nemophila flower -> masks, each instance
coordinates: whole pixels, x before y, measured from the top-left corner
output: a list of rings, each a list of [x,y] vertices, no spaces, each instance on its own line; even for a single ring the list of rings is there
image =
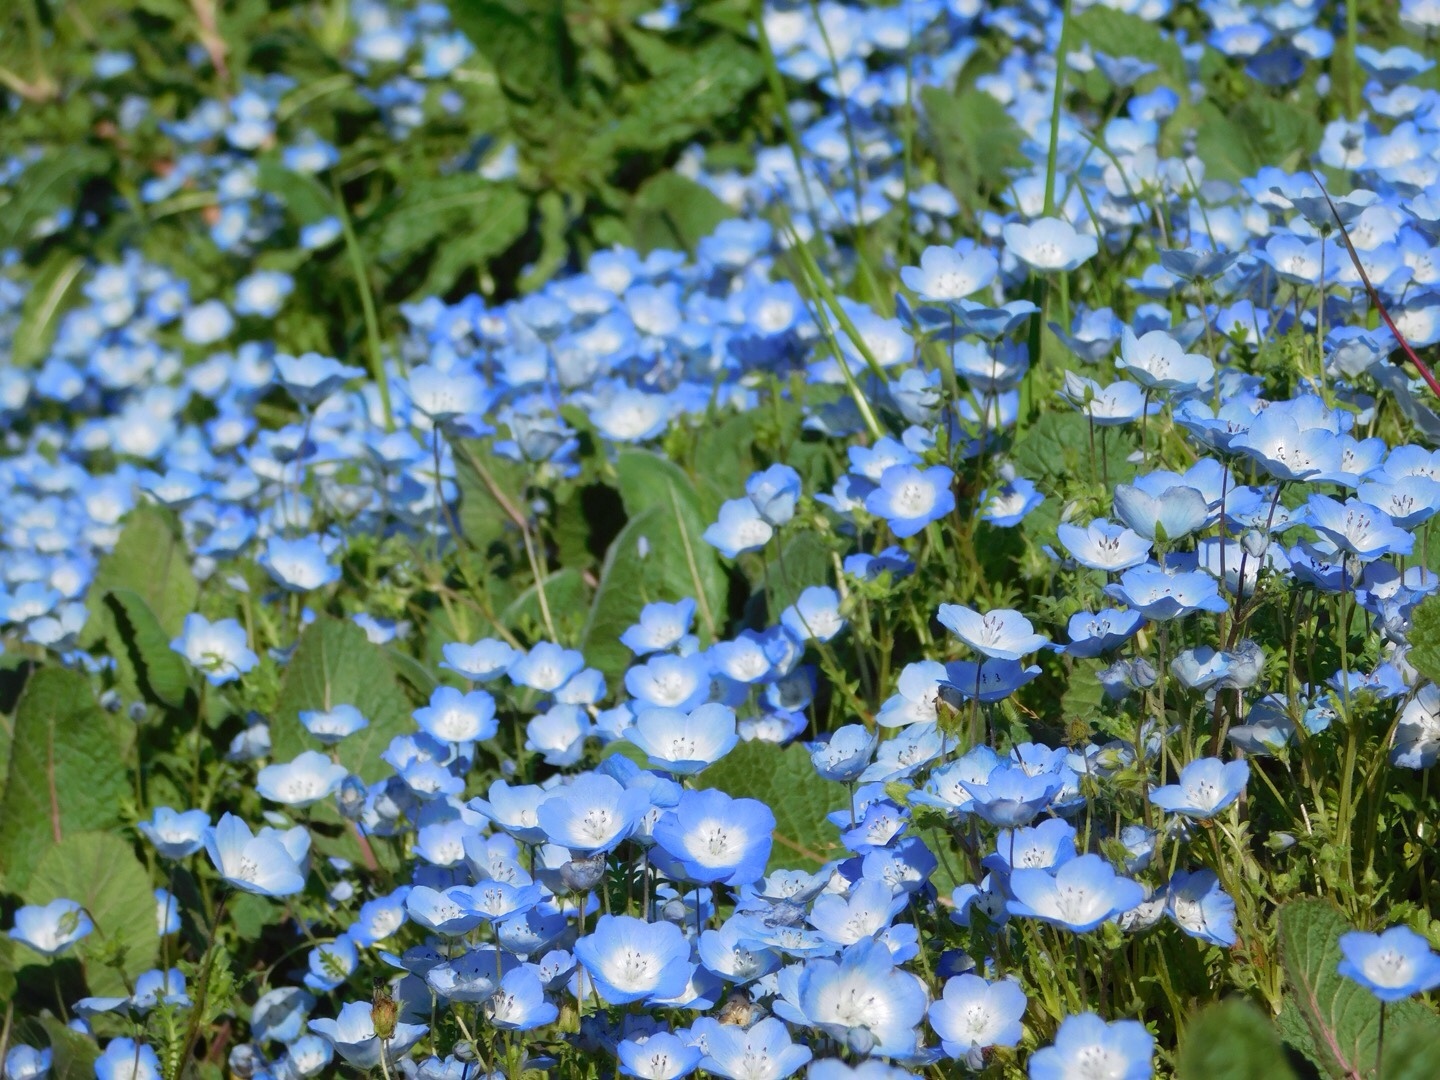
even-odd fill
[[[237,314],[252,315],[269,318],[277,314],[294,287],[294,279],[288,274],[278,271],[257,270],[236,282],[234,310]]]
[[[937,612],[937,620],[973,650],[993,659],[1015,661],[1044,647],[1049,639],[1035,632],[1031,622],[1018,612],[1007,609],[995,609],[983,615],[967,607],[953,604],[941,604]]]
[[[827,780],[846,782],[857,779],[868,765],[877,744],[877,734],[866,729],[863,725],[853,724],[843,726],[830,734],[829,738],[814,744],[809,748],[812,763],[820,776]]]
[[[955,503],[951,486],[954,480],[954,472],[943,466],[933,466],[923,471],[909,465],[897,465],[886,468],[877,487],[865,497],[866,511],[886,520],[895,536],[904,538],[915,535],[931,522],[942,518],[954,509]]]
[[[984,490],[978,500],[982,506],[981,519],[999,528],[1013,528],[1044,502],[1045,497],[1038,489],[1035,483],[1023,477],[1012,477],[995,486]]]
[[[1007,873],[1016,868],[1034,868],[1052,870],[1076,857],[1075,828],[1060,818],[1050,818],[1036,826],[1001,830],[997,835],[994,852],[981,861],[987,869]]]
[[[641,610],[639,622],[626,630],[619,638],[637,657],[674,648],[689,634],[696,610],[696,601],[690,597],[674,603],[654,602],[648,604]]]
[[[227,812],[206,835],[205,846],[211,862],[227,885],[257,895],[275,897],[291,895],[304,889],[305,876],[298,861],[277,833],[271,832],[254,835],[244,821]]]
[[[1208,385],[1214,373],[1214,365],[1206,356],[1188,353],[1169,333],[1155,329],[1139,337],[1127,326],[1121,332],[1121,354],[1115,366],[1149,390],[1171,391],[1201,389]]]
[[[693,1072],[704,1054],[700,1048],[685,1041],[672,1032],[658,1031],[648,1035],[637,1034],[622,1040],[615,1046],[621,1074],[648,1080],[679,1080]]]
[[[491,739],[499,728],[495,716],[495,702],[491,695],[483,691],[464,693],[450,687],[440,686],[432,693],[427,706],[414,711],[412,715],[420,729],[441,742],[461,743]]]
[[[689,713],[676,709],[654,708],[642,709],[624,736],[645,752],[651,767],[679,775],[695,775],[732,750],[738,741],[735,712],[727,706],[713,702],[699,706]]]
[[[1429,768],[1440,760],[1440,687],[1428,682],[1421,686],[1416,694],[1401,710],[1392,744],[1391,759],[1395,765],[1413,769]]]
[[[852,885],[848,897],[828,891],[817,897],[808,918],[811,925],[827,940],[839,946],[847,946],[875,936],[890,926],[893,920],[910,902],[906,892],[894,893],[884,881],[864,877]]]
[[[614,442],[637,443],[655,438],[663,432],[669,423],[672,413],[671,399],[664,395],[626,388],[616,391],[600,406],[590,412],[590,420],[601,435]]]
[[[552,642],[542,641],[532,646],[529,652],[511,662],[507,672],[509,678],[515,685],[528,687],[548,694],[559,689],[573,676],[584,668],[585,662],[583,654],[576,650],[566,649]]]
[[[1398,925],[1379,933],[1349,932],[1339,937],[1339,946],[1343,957],[1338,966],[1339,973],[1363,986],[1383,1002],[1396,1002],[1440,986],[1440,956],[1431,949],[1427,940],[1405,925]]]
[[[930,1004],[928,1013],[930,1025],[939,1037],[945,1054],[952,1059],[964,1059],[973,1069],[983,1067],[981,1052],[992,1047],[1015,1047],[1022,1036],[1022,1020],[1028,999],[1017,981],[1009,977],[991,983],[976,975],[962,974],[946,980],[941,998]]]
[[[178,932],[181,927],[180,908],[178,899],[166,889],[160,888],[154,890],[153,894],[156,904],[156,921],[158,934],[162,937]]]
[[[593,733],[593,725],[588,713],[578,705],[556,704],[545,712],[531,718],[526,725],[525,749],[540,754],[547,765],[566,766],[575,764],[583,754],[586,739]]]
[[[274,356],[276,376],[293,399],[302,406],[317,406],[348,381],[361,377],[364,373],[362,369],[345,365],[334,359],[310,352],[297,357],[281,354]]]
[[[579,775],[567,785],[556,788],[536,810],[536,821],[550,841],[574,852],[589,854],[611,851],[633,832],[651,805],[648,793],[640,788],[627,789],[611,777],[601,774],[590,773]]]
[[[949,246],[930,246],[922,253],[919,267],[903,266],[900,272],[903,285],[924,302],[941,303],[963,299],[988,286],[998,274],[999,265],[994,255],[983,247],[973,247],[963,252]]]
[[[170,648],[179,653],[204,674],[212,686],[219,686],[234,681],[254,668],[259,662],[257,655],[248,648],[245,628],[236,619],[224,619],[212,623],[199,613],[191,613],[185,617],[181,636],[171,641]]]
[[[576,941],[573,952],[599,996],[607,1005],[623,1005],[630,1002],[674,998],[683,992],[696,967],[690,960],[690,945],[679,927],[665,921],[650,923],[628,916],[601,915],[591,933]]]
[[[1113,573],[1139,565],[1147,560],[1152,542],[1131,529],[1097,518],[1084,528],[1066,523],[1057,526],[1057,538],[1081,566]]]
[[[1376,507],[1352,498],[1342,503],[1325,495],[1315,494],[1310,496],[1306,506],[1308,521],[1316,531],[1340,548],[1364,562],[1392,554],[1407,555],[1413,551],[1414,539],[1411,534],[1394,524],[1385,512]]]
[[[713,1075],[731,1080],[779,1080],[794,1075],[810,1061],[813,1055],[808,1047],[792,1041],[785,1023],[774,1017],[766,1017],[747,1029],[736,1025],[697,1022],[694,1028],[698,1031],[703,1027],[705,1038],[704,1055],[699,1066]]]
[[[1195,872],[1177,871],[1167,886],[1166,912],[1186,933],[1208,943],[1225,947],[1232,946],[1237,942],[1234,927],[1235,903],[1221,888],[1217,876],[1212,870],[1200,870]]]
[[[1217,758],[1202,758],[1191,762],[1181,769],[1177,783],[1151,789],[1150,802],[1166,811],[1201,820],[1212,818],[1236,800],[1244,790],[1249,778],[1249,764],[1244,761],[1224,762]]]
[[[978,700],[983,703],[994,703],[1010,696],[1022,686],[1039,676],[1041,669],[1037,664],[1025,665],[1019,661],[987,658],[979,662],[969,661],[957,661],[946,665],[947,678],[942,685],[942,694],[951,699]]]
[[[1118,382],[1105,386],[1066,370],[1064,384],[1057,394],[1080,411],[1095,425],[1101,427],[1121,426],[1138,420],[1143,416],[1157,412],[1160,407],[1158,402],[1149,402],[1140,387],[1131,382]]]
[[[829,642],[845,629],[849,622],[840,614],[840,596],[834,589],[828,586],[811,586],[802,591],[794,604],[784,609],[781,614],[781,623],[798,641],[805,642],[813,639],[822,642]]]
[[[429,364],[413,367],[406,380],[405,391],[413,408],[439,426],[463,417],[484,413],[492,399],[483,381],[476,375],[461,369],[441,370]]]
[[[192,345],[202,346],[215,344],[229,335],[234,327],[234,318],[224,303],[215,298],[189,308],[182,316],[181,331],[183,338]]]
[[[1145,899],[1145,888],[1137,882],[1117,875],[1108,861],[1099,855],[1085,854],[1063,863],[1053,874],[1049,870],[1018,868],[1010,873],[1009,888],[1014,898],[1007,903],[1009,914],[1037,918],[1076,933],[1085,933],[1095,929],[1108,920],[1136,906]]]
[[[802,491],[802,481],[798,472],[788,465],[777,464],[750,476],[746,483],[746,494],[762,518],[768,523],[777,527],[791,520]]]
[[[496,992],[482,1005],[482,1012],[489,1021],[501,1030],[528,1031],[552,1023],[558,1016],[558,1006],[546,999],[544,987],[535,971],[527,967],[519,967],[505,973]]]
[[[323,942],[312,949],[308,957],[308,971],[304,978],[305,985],[314,993],[328,993],[344,983],[354,972],[359,964],[359,954],[355,944],[347,935],[341,934],[332,941]]]
[[[1030,1080],[1079,1080],[1083,1077],[1103,1077],[1107,1080],[1148,1080],[1152,1076],[1153,1038],[1139,1021],[1122,1019],[1108,1024],[1093,1012],[1066,1016],[1056,1034],[1054,1044],[1035,1051],[1028,1064]]]
[[[961,779],[960,784],[971,796],[973,813],[992,824],[1010,827],[1026,824],[1048,807],[1063,786],[1063,777],[1050,773],[1031,775],[1024,770],[1002,763],[990,771],[982,783]]]
[[[929,998],[924,985],[917,976],[898,968],[889,948],[883,942],[865,939],[845,949],[838,959],[818,958],[807,963],[799,978],[799,1005],[809,1023],[857,1053],[884,1056],[906,1055],[916,1050],[917,1028],[924,1015]]]
[[[367,1070],[379,1067],[383,1055],[387,1063],[398,1061],[429,1031],[428,1026],[396,1021],[389,1037],[383,1039],[376,1033],[371,1002],[359,1001],[344,1004],[336,1018],[312,1018],[309,1022],[309,1029],[328,1040],[338,1054],[354,1067]]]
[[[754,939],[742,919],[732,917],[717,930],[705,930],[698,939],[697,950],[701,964],[709,971],[727,981],[741,985],[751,982],[777,969],[781,963],[780,956]]]
[[[458,885],[439,890],[423,885],[416,885],[409,890],[404,899],[405,912],[413,922],[429,931],[447,937],[461,937],[486,920],[484,913],[476,908],[471,890],[468,886]]]
[[[1139,612],[1106,608],[1097,613],[1079,612],[1072,616],[1066,629],[1071,642],[1064,649],[1069,655],[1084,658],[1093,658],[1114,650],[1134,636],[1144,621]]]
[[[1045,216],[1027,224],[1017,222],[1004,225],[1003,236],[1007,250],[1019,260],[1038,272],[1044,273],[1074,270],[1094,256],[1098,250],[1098,242],[1094,237],[1082,234],[1065,220]]]
[[[26,905],[15,911],[13,927],[7,933],[8,937],[47,957],[54,957],[62,954],[94,930],[94,923],[81,904],[69,899],[56,899],[45,905]]]
[[[93,1066],[96,1080],[159,1080],[163,1076],[160,1061],[154,1049],[147,1044],[125,1037],[116,1037],[108,1042],[104,1052],[96,1058]]]
[[[158,806],[153,812],[151,820],[138,822],[136,827],[152,844],[161,857],[172,860],[182,859],[197,852],[204,844],[206,832],[211,824],[209,816],[202,810],[193,810],[178,812],[167,806]]]
[[[773,536],[774,530],[749,498],[729,499],[721,505],[717,522],[707,527],[703,535],[704,540],[728,558],[735,558],[742,553],[762,549]]]
[[[309,592],[332,583],[340,578],[341,570],[329,561],[334,546],[315,536],[304,537],[294,540],[287,540],[273,535],[268,541],[266,549],[258,560],[268,571],[275,582],[289,591],[300,593]]]
[[[1140,485],[1117,484],[1114,493],[1114,506],[1117,517],[1138,535],[1148,540],[1164,542],[1178,540],[1203,527],[1209,517],[1209,507],[1204,495],[1193,487],[1181,484],[1162,486],[1163,482],[1154,486],[1160,490],[1148,491]]]
[[[1251,421],[1248,429],[1235,435],[1230,441],[1230,448],[1244,454],[1259,463],[1274,479],[1288,481],[1309,479],[1331,470],[1338,464],[1339,450],[1335,433],[1323,427],[1310,427],[1303,430],[1292,415],[1273,406],[1262,412]]]
[[[369,722],[354,705],[340,704],[325,710],[306,710],[298,712],[298,718],[309,734],[326,746],[335,745],[350,735],[366,728]]]
[[[307,749],[289,763],[268,765],[260,771],[256,779],[256,790],[264,799],[290,806],[306,807],[335,793],[348,774],[345,766],[332,762],[325,754]]]
[[[710,696],[712,683],[709,660],[703,653],[694,653],[688,656],[665,654],[652,655],[646,661],[627,670],[625,677],[625,688],[641,703],[637,708],[648,706],[679,709],[685,711],[697,708]]]
[[[756,799],[734,798],[718,790],[711,789],[702,791],[685,791],[674,808],[663,814],[652,830],[658,847],[672,858],[687,880],[705,883],[717,881],[732,885],[753,883],[762,877],[770,854],[776,821],[769,807]]]
[[[500,639],[486,638],[472,644],[458,643],[447,643],[442,648],[443,659],[438,666],[451,670],[472,681],[487,682],[507,673],[511,666],[524,654]]]
[[[1228,603],[1219,593],[1217,580],[1203,571],[1166,570],[1151,563],[1125,570],[1119,582],[1105,586],[1106,594],[1154,621],[1166,621],[1201,611],[1222,612],[1228,609]]]
[[[53,1063],[53,1052],[51,1048],[37,1049],[23,1044],[11,1046],[3,1061],[3,1073],[7,1080],[45,1080],[49,1073]]]

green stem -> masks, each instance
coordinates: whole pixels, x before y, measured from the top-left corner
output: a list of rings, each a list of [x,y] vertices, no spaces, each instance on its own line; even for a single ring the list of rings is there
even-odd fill
[[[360,296],[365,325],[371,370],[379,392],[386,432],[393,432],[395,427],[387,376],[385,369],[381,334],[373,295],[360,245],[338,184],[331,183],[337,217],[341,223],[348,257]]]

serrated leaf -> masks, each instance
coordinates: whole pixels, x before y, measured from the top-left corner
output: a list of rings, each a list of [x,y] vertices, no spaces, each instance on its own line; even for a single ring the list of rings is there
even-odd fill
[[[93,831],[72,833],[46,851],[27,884],[24,895],[28,903],[43,904],[62,897],[83,904],[97,928],[79,947],[84,961],[87,987],[96,996],[123,996],[127,993],[121,972],[99,962],[98,953],[107,948],[123,948],[123,974],[131,979],[154,966],[159,944],[152,882],[130,845],[115,834]]]
[[[113,718],[97,707],[87,677],[78,672],[56,668],[39,670],[30,677],[18,705],[14,723],[15,733],[3,803],[0,807],[0,863],[8,889],[23,890],[45,852],[74,832],[107,828],[120,822],[120,803],[129,793],[123,746]],[[153,924],[153,904],[146,910]]]
[[[813,870],[842,853],[837,828],[824,819],[827,813],[846,807],[846,790],[842,785],[822,779],[815,771],[809,755],[798,743],[782,749],[768,742],[743,742],[703,773],[704,785],[722,790],[733,796],[759,799],[770,807],[777,821],[769,869],[798,868]]]
[[[365,222],[364,235],[373,257],[386,264],[397,265],[420,256],[439,242],[439,256],[451,281],[464,267],[481,265],[510,246],[526,230],[530,200],[512,185],[494,182],[472,172],[441,177],[416,179],[404,186],[400,196]]]
[[[570,93],[575,81],[575,50],[564,21],[563,6],[555,0],[521,5],[492,0],[453,0],[450,16],[493,67],[507,95],[520,102],[557,100]]]
[[[113,589],[104,594],[103,601],[110,612],[124,657],[128,662],[136,687],[147,699],[172,708],[183,706],[190,686],[190,674],[181,656],[170,647],[171,637],[163,629],[145,599],[131,589]],[[122,658],[117,651],[117,662]]]
[[[53,341],[60,317],[86,264],[83,257],[57,248],[42,264],[33,279],[22,306],[20,321],[13,334],[10,352],[10,362],[17,367],[28,367],[44,359]]]
[[[1187,1025],[1177,1064],[1177,1080],[1251,1080],[1260,1076],[1272,1080],[1293,1080],[1294,1074],[1287,1061],[1278,1033],[1262,1013],[1247,1001],[1236,999],[1214,1004],[1203,1010]]]
[[[1414,610],[1411,621],[1411,631],[1409,635],[1410,647],[1407,658],[1420,674],[1432,682],[1440,682],[1440,596],[1431,596],[1424,599]]]
[[[1376,1060],[1379,1039],[1380,1003],[1368,990],[1338,973],[1340,936],[1351,929],[1342,913],[1328,901],[1307,898],[1282,905],[1278,916],[1281,956],[1289,986],[1279,1024],[1287,1039],[1331,1077],[1358,1080],[1370,1075]],[[1415,1026],[1434,1040],[1440,1037],[1440,1018],[1418,1001],[1410,1000],[1391,1004],[1387,1010],[1387,1029],[1400,1030]]]
[[[304,631],[294,656],[287,667],[271,729],[274,760],[287,762],[306,749],[319,749],[319,744],[309,736],[297,718],[300,711],[323,710],[342,704],[352,704],[370,721],[367,727],[343,740],[335,749],[340,763],[369,782],[389,773],[389,768],[378,756],[394,736],[413,731],[410,701],[396,680],[395,672],[384,650],[370,642],[362,629],[351,622],[319,617]]]
[[[651,79],[629,89],[621,118],[608,132],[617,148],[632,150],[663,150],[687,140],[720,118],[738,111],[747,95],[759,85],[764,75],[763,63],[756,49],[727,34],[681,54],[670,68],[661,70]]]

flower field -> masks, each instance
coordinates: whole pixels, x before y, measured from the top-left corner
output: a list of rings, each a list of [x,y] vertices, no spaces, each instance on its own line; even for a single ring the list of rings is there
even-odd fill
[[[1042,1080],[1433,1080],[1440,1075],[1440,797],[1428,780],[1440,756],[1440,308],[1440,2],[1428,0],[599,0],[17,0],[0,12],[0,1052],[4,1080],[288,1080],[361,1074],[386,1080],[991,1077]]]

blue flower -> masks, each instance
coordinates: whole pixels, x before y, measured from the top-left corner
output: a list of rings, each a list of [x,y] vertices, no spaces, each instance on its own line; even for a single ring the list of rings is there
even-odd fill
[[[495,717],[495,702],[491,695],[483,691],[461,692],[451,687],[439,686],[431,695],[428,705],[412,712],[413,718],[422,731],[443,742],[462,743],[487,740],[493,737],[499,728]]]
[[[150,1046],[127,1037],[118,1037],[110,1040],[104,1052],[96,1058],[93,1068],[97,1080],[160,1080],[162,1073],[159,1059],[155,1051]]]
[[[705,1055],[700,1064],[703,1069],[727,1080],[782,1080],[797,1073],[813,1056],[809,1047],[792,1042],[784,1022],[774,1017],[766,1017],[748,1029],[713,1021],[694,1024],[697,1031],[703,1027],[705,1034]]]
[[[956,508],[951,486],[954,480],[954,472],[943,466],[933,466],[923,471],[910,465],[892,465],[880,477],[879,486],[865,497],[866,511],[886,520],[895,536],[902,539],[915,535],[931,522],[939,520]]]
[[[389,1064],[404,1058],[412,1046],[429,1030],[428,1026],[397,1022],[389,1037],[382,1040],[376,1032],[372,1017],[372,1005],[368,1000],[345,1003],[336,1018],[313,1018],[309,1020],[309,1029],[326,1039],[344,1060],[359,1069],[368,1070],[379,1067],[382,1055]]]
[[[674,998],[683,992],[696,967],[690,960],[690,945],[680,928],[669,922],[648,923],[640,919],[627,916],[601,915],[593,932],[579,939],[574,946],[574,954],[602,1000],[609,1005],[622,1005],[635,1001]]]
[[[546,999],[544,987],[533,968],[519,967],[505,973],[495,994],[482,1005],[482,1012],[500,1030],[528,1031],[554,1022],[559,1013],[558,1006]]]
[[[335,545],[314,536],[304,537],[294,540],[286,540],[278,536],[273,536],[268,540],[266,550],[258,560],[269,572],[274,581],[289,591],[302,593],[321,588],[339,579],[342,571],[328,561]]]
[[[838,959],[809,960],[799,978],[798,1002],[810,1025],[826,1033],[856,1053],[890,1057],[914,1053],[917,1043],[916,1029],[925,1014],[928,995],[920,978],[897,967],[889,948],[880,941],[866,939],[847,947]]]
[[[326,746],[333,745],[368,726],[368,721],[354,705],[340,704],[325,710],[306,710],[298,712],[298,719],[310,735]]]
[[[1103,1076],[1110,1080],[1148,1080],[1152,1076],[1153,1038],[1139,1021],[1123,1020],[1107,1023],[1093,1012],[1067,1016],[1060,1025],[1053,1045],[1040,1049],[1032,1055],[1028,1067],[1030,1080],[1070,1080],[1083,1075]]]
[[[1117,369],[1125,372],[1147,389],[1164,391],[1195,390],[1208,386],[1214,374],[1214,364],[1204,355],[1186,353],[1181,345],[1169,334],[1161,330],[1153,330],[1137,338],[1132,330],[1126,326],[1121,333],[1121,355],[1116,364]]]
[[[999,266],[995,256],[986,248],[974,247],[962,252],[953,247],[930,246],[922,253],[919,267],[903,266],[900,272],[902,283],[922,301],[937,303],[956,301],[970,296],[989,285],[997,275]]]
[[[1222,612],[1228,609],[1228,603],[1220,596],[1216,579],[1202,571],[1166,570],[1151,563],[1125,570],[1119,582],[1104,587],[1107,595],[1126,604],[1150,620],[1165,621],[1200,611]]]
[[[695,599],[685,598],[675,603],[657,602],[648,603],[641,611],[639,622],[625,631],[619,640],[637,656],[641,656],[674,648],[689,634],[693,621],[696,608]]]
[[[676,862],[687,880],[705,883],[718,881],[733,885],[753,883],[763,876],[770,853],[776,820],[769,807],[755,799],[733,798],[720,790],[684,791],[675,809],[666,812],[654,826],[653,835],[658,846]]]
[[[993,1047],[1015,1047],[1022,1036],[1022,1020],[1028,999],[1017,981],[1009,977],[992,983],[974,974],[962,974],[946,980],[941,998],[932,1003],[929,1009],[929,1023],[940,1039],[945,1055],[955,1059],[965,1059],[973,1069],[983,1067],[983,1058],[977,1061],[976,1052]]]
[[[346,767],[333,762],[325,754],[312,750],[305,750],[289,763],[268,765],[260,771],[256,779],[256,789],[262,798],[289,806],[306,807],[335,793],[348,774]]]
[[[699,1064],[703,1055],[702,1050],[668,1031],[659,1031],[647,1036],[638,1033],[619,1042],[615,1048],[621,1074],[648,1080],[677,1080],[690,1074]]]
[[[746,481],[746,493],[760,516],[769,524],[776,527],[783,525],[792,518],[799,498],[802,492],[802,482],[799,473],[789,465],[777,464],[753,475]]]
[[[1235,945],[1236,937],[1234,928],[1235,906],[1233,899],[1221,889],[1217,875],[1209,869],[1193,872],[1177,871],[1167,887],[1167,915],[1189,935],[1211,944],[1227,947]]]
[[[1016,869],[1010,874],[1009,886],[1014,898],[1006,905],[1010,914],[1037,918],[1076,933],[1087,933],[1115,916],[1133,908],[1145,899],[1144,887],[1131,879],[1120,877],[1102,856],[1085,853],[1062,864],[1053,874],[1043,869]]]
[[[1193,487],[1171,482],[1157,475],[1158,483],[1146,477],[1138,477],[1135,485],[1120,484],[1115,487],[1114,504],[1117,517],[1138,535],[1148,540],[1166,542],[1180,539],[1204,526],[1209,516],[1209,507],[1204,496]],[[1160,490],[1147,491],[1149,486]]]
[[[756,551],[764,547],[774,534],[773,527],[765,519],[749,497],[728,500],[721,505],[717,522],[708,526],[703,534],[703,539],[722,554],[732,559],[745,552]]]
[[[1237,800],[1247,784],[1250,770],[1247,761],[1222,762],[1219,758],[1202,758],[1191,762],[1182,768],[1177,783],[1155,788],[1150,791],[1150,803],[1168,811],[1204,821],[1213,817]]]
[[[6,933],[8,937],[47,957],[54,957],[63,953],[94,930],[94,923],[81,904],[69,899],[56,899],[45,905],[26,905],[15,911],[13,928]]]
[[[960,783],[973,799],[971,811],[991,824],[1010,827],[1026,824],[1048,807],[1064,785],[1063,778],[1053,773],[1028,774],[1025,770],[1003,762],[991,770],[983,784],[961,779]]]
[[[1094,256],[1098,250],[1098,242],[1095,237],[1082,234],[1066,221],[1052,217],[1042,217],[1028,224],[1013,222],[1004,226],[1003,233],[1007,251],[1036,271],[1043,273],[1074,270]]]
[[[303,406],[317,406],[348,381],[361,377],[364,373],[362,369],[345,365],[332,358],[309,352],[297,358],[278,353],[274,359],[276,373],[281,383],[294,399]]]
[[[585,662],[583,654],[576,650],[566,649],[552,642],[542,641],[532,646],[528,653],[513,660],[508,667],[507,675],[515,685],[527,687],[546,693],[553,693],[584,668]]]
[[[149,839],[162,858],[173,860],[182,859],[197,852],[204,844],[206,832],[211,824],[209,816],[202,809],[178,812],[167,806],[155,807],[150,821],[142,821],[137,824],[139,831]]]
[[[587,854],[611,851],[631,834],[651,805],[648,793],[641,788],[627,789],[609,776],[591,773],[578,776],[569,784],[558,788],[536,809],[537,824],[551,841],[572,851]]]
[[[494,638],[486,638],[472,644],[458,643],[447,643],[442,648],[443,659],[438,666],[454,671],[470,681],[488,682],[508,673],[511,667],[523,654],[505,642]]]
[[[678,775],[695,775],[730,752],[738,741],[735,712],[727,706],[712,702],[701,705],[689,713],[670,708],[647,708],[640,711],[625,737],[646,753],[650,766]]]
[[[1409,555],[1413,549],[1415,537],[1393,523],[1387,514],[1378,508],[1353,498],[1342,503],[1325,495],[1315,494],[1310,496],[1306,506],[1308,520],[1314,529],[1341,549],[1366,562],[1388,555]]]
[[[282,897],[299,892],[304,888],[305,876],[298,862],[276,832],[253,834],[245,822],[227,812],[206,836],[205,846],[211,862],[227,884],[243,891],[263,896]]]
[[[204,674],[212,686],[219,686],[234,681],[254,668],[258,662],[256,654],[248,648],[246,630],[236,619],[225,619],[212,623],[199,613],[191,613],[185,617],[181,636],[171,641],[170,648],[179,653]]]
[[[1044,647],[1049,640],[1035,631],[1030,621],[1018,612],[1006,609],[995,609],[983,615],[967,607],[953,604],[941,604],[937,612],[937,619],[963,642],[982,655],[993,659],[1015,661]]]
[[[840,596],[834,589],[828,586],[812,586],[803,590],[795,602],[781,613],[781,623],[799,642],[813,640],[829,642],[845,629],[848,621],[840,614]]]
[[[877,744],[878,733],[869,731],[863,725],[854,724],[843,726],[830,734],[829,738],[815,743],[810,748],[811,760],[818,774],[826,780],[846,782],[857,779],[868,765]]]
[[[1379,933],[1349,932],[1339,937],[1339,946],[1343,957],[1338,966],[1339,973],[1363,986],[1383,1002],[1395,1002],[1440,986],[1440,956],[1431,949],[1427,940],[1406,926],[1398,925]]]
[[[1069,655],[1081,658],[1093,658],[1115,649],[1135,635],[1145,620],[1139,612],[1107,608],[1095,614],[1087,611],[1078,612],[1069,619],[1067,630],[1071,643],[1064,649]]]

